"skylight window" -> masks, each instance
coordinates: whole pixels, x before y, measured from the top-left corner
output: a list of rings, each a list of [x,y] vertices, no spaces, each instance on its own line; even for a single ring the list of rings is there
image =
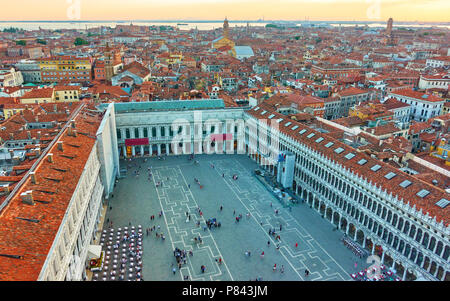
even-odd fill
[[[335,153],[340,154],[344,151],[344,149],[340,147],[336,149],[335,148]]]
[[[380,168],[381,170],[381,166],[379,165],[375,165],[370,169],[375,172],[379,170]]]
[[[289,127],[292,123],[293,122],[289,122],[285,124],[285,127]]]
[[[385,178],[390,180],[390,179],[394,178],[397,174],[393,173],[394,172],[389,172],[389,173],[385,175]]]
[[[325,147],[328,148],[329,148],[335,144],[332,142],[330,142],[326,144]]]
[[[277,120],[277,123],[279,123],[284,120],[281,118]]]
[[[352,153],[349,153],[344,157],[349,160],[355,157],[356,155]]]
[[[406,188],[412,184],[413,183],[408,180],[406,180],[399,184],[401,187]]]
[[[302,130],[298,133],[301,134],[301,135],[305,133],[306,132],[308,131],[305,129]]]
[[[358,161],[358,164],[362,166],[363,165],[367,163],[368,161],[365,159],[360,159],[362,160]]]
[[[254,108],[254,111],[256,111],[260,109],[258,106]]]
[[[307,138],[311,138],[315,136],[315,133],[312,133],[308,135]]]
[[[299,128],[299,125],[298,127],[297,125],[293,127],[292,130],[295,130]]]
[[[267,118],[271,119],[276,116],[273,114],[272,114]]]
[[[416,195],[422,198],[423,198],[429,194],[431,192],[427,191],[429,190],[423,189],[420,191],[419,191]]]
[[[314,142],[318,143],[322,142],[324,139],[325,138],[321,137],[319,138]]]
[[[263,110],[261,113],[261,115],[263,115],[267,113],[267,111]]]
[[[447,200],[443,198],[443,199],[440,200],[435,204],[441,208],[445,208],[446,206],[450,204],[450,201]]]

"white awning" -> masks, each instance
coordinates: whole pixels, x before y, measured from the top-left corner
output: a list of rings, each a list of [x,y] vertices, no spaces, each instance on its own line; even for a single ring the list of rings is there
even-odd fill
[[[88,259],[99,258],[100,258],[101,254],[101,249],[103,248],[99,245],[89,245],[88,250],[88,255],[87,253]]]

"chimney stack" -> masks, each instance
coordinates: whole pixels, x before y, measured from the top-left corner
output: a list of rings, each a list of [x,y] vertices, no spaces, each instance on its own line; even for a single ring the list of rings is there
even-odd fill
[[[41,138],[41,131],[38,131],[37,134],[37,139],[40,140]]]
[[[73,130],[72,132],[74,137],[77,137],[77,130]]]
[[[32,191],[27,191],[21,194],[22,202],[29,205],[35,205],[34,199],[33,198]]]
[[[35,172],[30,172],[30,175],[31,181],[33,184],[37,184],[37,181]]]
[[[31,139],[31,132],[29,131],[27,131],[27,135],[28,139]]]
[[[57,144],[58,150],[63,151],[63,141],[58,141]]]
[[[6,193],[10,193],[10,189],[9,184],[5,184],[4,186],[3,184],[3,192]]]
[[[71,123],[72,128],[75,128],[76,127],[75,122],[74,118],[73,120],[72,118]]]
[[[53,154],[51,153],[50,152],[47,156],[48,162],[53,163]]]
[[[12,133],[10,133],[10,139],[13,140],[14,140],[14,134]]]

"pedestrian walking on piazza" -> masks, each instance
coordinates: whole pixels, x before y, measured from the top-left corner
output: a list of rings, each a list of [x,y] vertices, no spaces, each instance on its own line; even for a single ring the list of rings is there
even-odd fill
[[[270,245],[270,241],[267,242],[268,248]]]
[[[277,264],[274,264],[273,268],[273,272],[275,272],[277,268]]]

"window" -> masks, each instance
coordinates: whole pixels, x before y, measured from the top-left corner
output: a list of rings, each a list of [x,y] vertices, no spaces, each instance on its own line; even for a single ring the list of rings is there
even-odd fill
[[[450,202],[450,201],[447,200],[443,198],[441,199],[435,204],[441,208],[446,208],[447,206]]]
[[[352,153],[349,153],[344,157],[349,160],[355,157],[356,155]]]
[[[397,175],[395,173],[391,172],[387,174],[386,173],[385,178],[389,180],[395,177]]]
[[[423,198],[429,194],[431,192],[427,191],[429,190],[423,189],[420,191],[419,191],[416,195],[422,198]]]
[[[362,160],[358,161],[358,164],[362,166],[363,165],[367,163],[368,161],[365,159],[360,159]]]
[[[375,172],[379,170],[380,168],[381,170],[381,166],[379,165],[375,165],[370,169]]]
[[[335,151],[334,152],[338,154],[341,154],[344,150],[345,149],[338,147],[340,148],[335,149]]]
[[[330,142],[326,144],[325,147],[328,148],[329,148],[335,144],[332,142]]]

